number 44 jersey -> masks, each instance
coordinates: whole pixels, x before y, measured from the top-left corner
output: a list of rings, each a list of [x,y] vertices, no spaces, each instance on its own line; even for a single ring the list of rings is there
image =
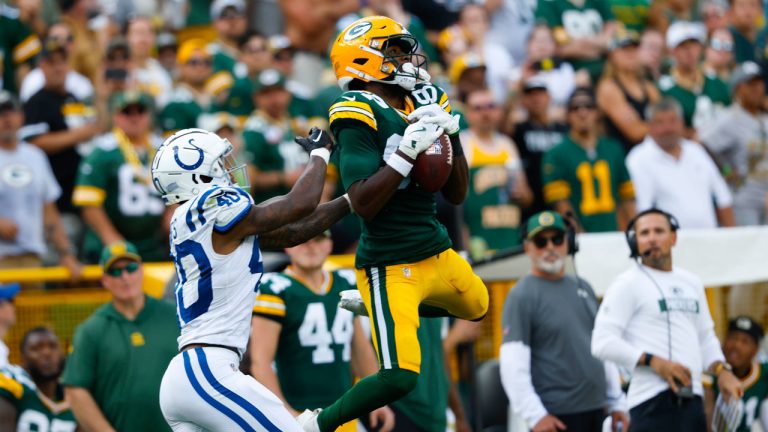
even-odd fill
[[[223,233],[230,230],[247,215],[253,202],[248,193],[237,187],[225,187],[213,186],[175,209],[170,228],[171,253],[175,265],[178,279],[175,290],[177,305],[177,315],[181,331],[178,341],[180,348],[193,343],[200,343],[233,347],[242,355],[246,348],[250,334],[251,314],[263,268],[257,236],[249,236],[232,252],[226,255],[217,254],[213,249],[212,238],[214,232]]]
[[[281,389],[288,403],[296,410],[309,409],[326,406],[332,403],[352,386],[350,364],[354,314],[338,307],[339,293],[345,290],[356,289],[355,272],[350,270],[339,270],[326,273],[323,293],[319,294],[313,291],[300,279],[292,275],[289,268],[285,273],[270,273],[265,275],[254,309],[254,314],[282,324],[275,360],[276,369]]]

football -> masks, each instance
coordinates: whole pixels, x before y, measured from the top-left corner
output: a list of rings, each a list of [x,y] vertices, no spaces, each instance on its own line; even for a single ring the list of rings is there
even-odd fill
[[[449,177],[452,169],[453,159],[452,150],[450,139],[447,134],[442,134],[428,149],[418,155],[412,171],[412,179],[418,183],[422,188],[430,192],[436,192],[441,189]]]

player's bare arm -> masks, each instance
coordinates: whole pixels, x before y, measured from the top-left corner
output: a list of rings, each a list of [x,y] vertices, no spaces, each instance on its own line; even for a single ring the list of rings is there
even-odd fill
[[[346,197],[341,196],[329,202],[319,205],[312,214],[297,221],[274,230],[264,233],[259,236],[259,241],[260,247],[264,250],[280,250],[289,247],[295,246],[306,242],[320,234],[345,216],[350,213],[350,205]]]
[[[18,412],[16,408],[6,399],[0,399],[0,430],[16,430],[16,420]]]

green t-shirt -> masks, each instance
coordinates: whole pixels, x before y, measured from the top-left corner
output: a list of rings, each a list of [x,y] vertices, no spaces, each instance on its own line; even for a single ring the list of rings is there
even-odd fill
[[[362,232],[356,255],[356,266],[388,265],[417,262],[448,249],[451,245],[446,228],[437,220],[435,195],[422,188],[409,177],[403,180],[384,208],[370,221],[361,220]],[[369,178],[385,165],[385,161],[397,148],[408,124],[403,113],[392,107],[377,95],[363,91],[348,91],[341,95],[331,107],[329,113],[330,128],[337,140],[342,184],[347,191],[354,182]],[[407,98],[406,103],[410,110],[423,105],[438,103],[449,113],[451,109],[447,95],[439,88],[429,83],[423,83],[417,85]]]
[[[611,10],[617,21],[622,23],[626,29],[635,31],[639,34],[643,32],[648,24],[650,4],[650,0],[609,0]]]
[[[755,420],[759,419],[760,415],[761,406],[768,395],[768,364],[764,363],[760,364],[754,362],[749,374],[741,380],[744,393],[741,400],[744,404],[744,409],[742,417],[738,427],[734,432],[751,432],[753,424]],[[719,392],[716,376],[713,382],[713,389],[716,396]]]
[[[634,189],[624,159],[624,153],[620,143],[607,137],[599,137],[594,154],[590,155],[585,149],[573,141],[570,136],[565,136],[562,142],[545,153],[542,162],[542,171],[544,187],[544,200],[550,204],[562,200],[569,200],[580,223],[587,232],[597,232],[614,231],[618,229],[616,215],[617,204],[621,201],[634,199]]]
[[[0,80],[1,88],[17,94],[16,71],[17,66],[29,61],[40,52],[41,44],[38,38],[25,23],[19,20],[19,10],[3,3],[0,7],[0,65],[1,71]]]
[[[444,432],[446,428],[446,412],[448,405],[449,382],[445,367],[443,354],[441,333],[443,318],[427,318],[421,317],[417,335],[421,352],[421,368],[416,388],[406,396],[392,404],[393,408],[404,414],[427,432]]]
[[[188,0],[188,13],[186,19],[186,25],[185,27],[201,25],[207,25],[211,23],[210,11],[210,7],[213,0]]]
[[[168,365],[177,352],[177,338],[180,332],[174,305],[145,296],[145,306],[133,321],[118,313],[111,302],[102,306],[75,330],[72,349],[67,361],[62,379],[64,385],[81,387],[89,391],[109,422],[119,431],[171,431],[161,412],[158,394],[162,378]]]
[[[179,130],[198,127],[197,121],[199,116],[206,110],[198,104],[190,90],[183,86],[177,86],[172,92],[168,102],[159,114],[158,118],[160,127],[165,134],[170,135]]]
[[[168,254],[167,239],[161,229],[162,216],[165,211],[165,206],[161,197],[156,191],[151,182],[149,167],[154,156],[154,151],[137,153],[141,166],[135,167],[127,161],[113,132],[100,137],[96,149],[80,164],[73,196],[73,203],[77,206],[93,206],[102,207],[118,232],[137,247],[139,253],[145,261],[160,261],[167,260]],[[95,231],[88,229],[83,247],[85,256],[98,259],[103,246]],[[151,140],[153,148],[159,147],[163,141],[158,137],[152,135]]]
[[[340,291],[356,289],[356,278],[353,270],[337,270],[327,274],[326,294],[317,294],[305,285],[301,280],[286,273],[269,273],[264,275],[254,310],[255,314],[276,321],[282,325],[275,360],[275,365],[280,387],[287,401],[294,409],[301,410],[327,406],[334,402],[352,386],[350,364],[354,314],[338,307]]]
[[[294,140],[296,133],[291,119],[286,118],[279,122],[272,122],[263,114],[257,111],[246,122],[243,133],[244,147],[242,154],[244,160],[251,163],[260,171],[266,172],[273,171],[285,172],[299,169],[308,162],[308,155]],[[291,189],[283,185],[267,190],[253,191],[252,195],[255,202],[263,202],[272,197],[288,193]]]
[[[484,151],[474,140],[473,135],[462,135],[465,147],[468,147],[467,156],[469,167],[469,183],[468,194],[463,206],[464,214],[464,220],[468,227],[471,238],[478,237],[484,240],[489,249],[496,250],[512,247],[520,244],[519,227],[521,220],[521,211],[519,207],[511,202],[510,194],[514,179],[510,164],[519,163],[511,143],[507,146],[499,146],[498,151],[491,153]],[[496,141],[502,139],[497,136]]]
[[[692,91],[677,84],[675,78],[671,75],[664,75],[659,79],[658,86],[662,94],[673,98],[679,102],[683,110],[685,125],[696,129],[713,124],[718,112],[731,104],[731,99],[728,85],[719,78],[713,75],[705,74],[703,87]]]
[[[57,388],[56,400],[51,400],[38,390],[32,379],[24,369],[15,365],[8,365],[0,369],[0,397],[6,400],[13,405],[17,412],[17,430],[22,431],[53,432],[75,432],[77,425],[75,417],[70,408],[69,404],[65,401],[62,387]]]
[[[761,37],[764,33],[761,31],[755,41],[751,41],[741,33],[734,26],[729,26],[729,30],[734,40],[733,53],[735,63],[739,64],[746,61],[761,62],[763,57]]]
[[[614,21],[614,17],[607,0],[583,0],[583,4],[579,6],[568,0],[539,0],[535,14],[537,22],[541,22],[551,28],[556,41],[561,44],[573,39],[577,39],[601,34],[606,23]],[[588,71],[595,83],[602,73],[604,62],[603,58],[598,59],[580,59],[570,60],[576,70],[584,68]]]

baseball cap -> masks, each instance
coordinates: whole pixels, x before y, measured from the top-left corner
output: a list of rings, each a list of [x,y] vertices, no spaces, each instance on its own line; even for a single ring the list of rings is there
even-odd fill
[[[747,334],[753,338],[757,344],[760,344],[764,334],[763,330],[760,324],[750,317],[746,316],[739,316],[729,321],[728,332],[730,333],[734,331],[739,331]]]
[[[18,101],[16,97],[11,93],[5,90],[0,90],[0,111],[10,110],[14,110],[14,111],[18,110],[20,106]]]
[[[216,133],[224,127],[228,127],[233,130],[237,130],[238,123],[237,118],[228,112],[224,111],[218,111],[220,112],[208,113],[200,115],[197,122],[199,128]]]
[[[486,68],[486,64],[483,58],[476,54],[472,53],[467,53],[456,58],[451,64],[448,71],[448,75],[451,83],[457,83],[465,72],[470,69],[477,68]]]
[[[127,107],[133,105],[140,105],[148,109],[153,108],[153,97],[146,93],[137,91],[125,91],[116,94],[111,101],[112,112],[116,112],[122,110]]]
[[[238,14],[244,14],[246,9],[246,3],[242,0],[215,0],[210,7],[210,15],[211,19],[216,19],[220,18],[223,12],[228,8],[234,8]]]
[[[524,81],[522,92],[527,93],[536,90],[546,90],[548,89],[546,81],[542,78],[537,76],[533,76]]]
[[[55,38],[47,38],[43,43],[40,54],[41,58],[47,58],[56,53],[60,53],[67,57],[68,53],[65,43]]]
[[[210,59],[211,55],[208,49],[208,44],[204,40],[200,39],[191,39],[182,43],[179,48],[177,52],[177,63],[182,64],[186,63],[195,53],[202,53],[206,57]]]
[[[170,47],[178,47],[178,42],[176,37],[173,33],[167,32],[161,32],[157,37],[156,41],[156,45],[158,49]]]
[[[100,261],[100,265],[104,271],[108,269],[118,260],[123,259],[129,259],[140,263],[142,260],[135,246],[132,243],[125,241],[113,243],[104,247],[102,250]]]
[[[615,32],[613,37],[609,43],[609,51],[611,51],[622,48],[630,46],[638,46],[640,42],[637,32],[630,30],[624,30]]]
[[[286,35],[278,34],[270,37],[267,42],[267,46],[270,52],[274,54],[274,53],[279,51],[288,49],[292,49],[292,45],[290,39]]]
[[[106,49],[106,57],[110,59],[114,57],[115,53],[122,50],[126,59],[130,57],[130,48],[127,39],[124,37],[120,36],[112,39],[109,43]]]
[[[14,299],[19,292],[21,287],[19,283],[12,283],[8,284],[0,284],[0,301],[10,301]]]
[[[262,71],[253,81],[253,93],[259,92],[265,89],[277,87],[285,87],[286,81],[285,75],[276,69],[270,68]]]
[[[566,225],[561,215],[556,212],[550,211],[543,211],[530,217],[526,223],[526,230],[527,234],[525,238],[530,239],[534,237],[538,234],[547,229],[555,229],[566,233]]]
[[[731,88],[732,91],[736,89],[738,85],[756,78],[762,77],[762,71],[759,65],[752,61],[745,61],[737,66],[733,72],[730,82]]]
[[[699,43],[704,44],[706,39],[706,30],[703,24],[686,21],[677,21],[672,24],[669,27],[666,34],[666,41],[668,49],[674,49],[685,41],[692,40],[698,41]]]
[[[576,98],[581,97],[586,97],[591,100],[592,104],[596,104],[596,101],[594,92],[591,88],[587,87],[577,87],[568,98],[566,106],[570,108],[573,104]]]

